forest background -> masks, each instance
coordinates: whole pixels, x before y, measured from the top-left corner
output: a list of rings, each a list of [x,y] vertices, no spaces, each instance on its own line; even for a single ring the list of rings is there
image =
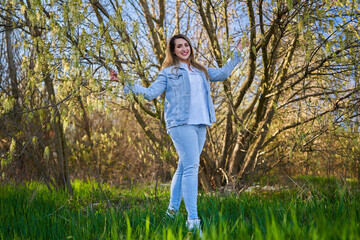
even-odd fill
[[[211,84],[218,121],[208,131],[207,140],[201,158],[199,181],[204,191],[221,190],[241,191],[264,176],[276,177],[275,184],[297,175],[308,175],[360,179],[359,108],[360,104],[359,67],[360,30],[359,21],[359,1],[267,0],[227,1],[201,0],[183,1],[179,0],[75,1],[61,0],[0,0],[0,161],[1,182],[21,182],[35,180],[43,182],[51,189],[65,188],[72,192],[71,179],[89,179],[116,185],[150,181],[168,182],[176,168],[177,158],[175,150],[165,128],[163,116],[164,95],[148,103],[140,96],[124,96],[121,89],[125,81],[134,81],[148,86],[154,81],[164,59],[167,41],[174,33],[182,33],[190,37],[194,45],[196,59],[208,67],[221,67],[232,54],[238,40],[248,43],[241,63],[225,82]],[[110,68],[119,73],[120,83],[110,81]]]

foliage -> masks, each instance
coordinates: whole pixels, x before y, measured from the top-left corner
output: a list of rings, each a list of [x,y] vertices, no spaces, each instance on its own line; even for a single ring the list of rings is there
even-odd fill
[[[176,165],[175,151],[165,129],[163,111],[164,95],[150,102],[145,102],[141,96],[124,97],[120,89],[124,83],[136,81],[147,87],[154,81],[164,59],[167,39],[177,31],[192,37],[198,61],[209,67],[221,67],[233,53],[234,46],[239,39],[249,44],[242,63],[226,81],[212,85],[213,99],[215,103],[218,121],[208,132],[207,143],[202,155],[200,181],[202,187],[208,191],[227,185],[238,191],[277,166],[292,174],[307,173],[331,176],[359,176],[359,63],[359,10],[358,1],[318,1],[277,0],[239,1],[198,0],[188,1],[100,1],[43,1],[1,0],[1,7],[1,50],[0,70],[0,122],[0,155],[2,180],[15,179],[19,181],[34,179],[45,181],[49,189],[66,187],[71,192],[70,179],[75,177],[100,179],[114,183],[130,182],[134,179],[168,179]],[[118,71],[120,83],[116,84],[109,81],[109,69]],[[337,169],[347,169],[343,173]]]

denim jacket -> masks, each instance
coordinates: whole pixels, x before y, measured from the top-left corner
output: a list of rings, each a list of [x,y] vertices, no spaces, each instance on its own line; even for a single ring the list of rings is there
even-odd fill
[[[187,70],[181,67],[177,70],[174,66],[170,66],[161,70],[156,79],[148,88],[135,84],[128,88],[135,94],[142,94],[146,100],[151,100],[159,96],[166,90],[165,97],[164,116],[167,129],[177,126],[187,124],[189,116],[190,98],[190,82]],[[208,68],[209,77],[211,82],[220,81],[224,81],[232,72],[241,59],[240,53],[236,52],[233,58],[228,60],[228,62],[221,68]],[[201,71],[202,78],[205,84],[206,94],[208,103],[207,104],[209,108],[210,122],[212,123],[216,122],[215,111],[214,105],[212,101],[209,82],[206,78],[205,74]]]

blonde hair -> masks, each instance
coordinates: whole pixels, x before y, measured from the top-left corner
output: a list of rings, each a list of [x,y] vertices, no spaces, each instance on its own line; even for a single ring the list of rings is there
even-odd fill
[[[175,48],[175,40],[180,38],[186,40],[188,43],[190,47],[191,53],[190,51],[189,61],[190,65],[202,71],[205,75],[208,80],[210,79],[207,68],[195,61],[194,57],[194,53],[192,45],[189,39],[184,35],[180,34],[177,34],[172,36],[168,43],[166,52],[166,56],[161,68],[162,69],[172,66],[177,66],[180,62],[179,58],[176,56],[174,52]]]

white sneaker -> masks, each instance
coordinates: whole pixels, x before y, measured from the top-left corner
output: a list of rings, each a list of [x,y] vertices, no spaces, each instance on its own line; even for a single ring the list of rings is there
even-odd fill
[[[167,217],[173,220],[177,217],[178,213],[178,211],[170,209],[167,209],[166,214]]]
[[[186,226],[190,231],[195,232],[198,230],[199,231],[199,235],[201,238],[202,234],[201,223],[200,219],[191,219],[186,221]]]

